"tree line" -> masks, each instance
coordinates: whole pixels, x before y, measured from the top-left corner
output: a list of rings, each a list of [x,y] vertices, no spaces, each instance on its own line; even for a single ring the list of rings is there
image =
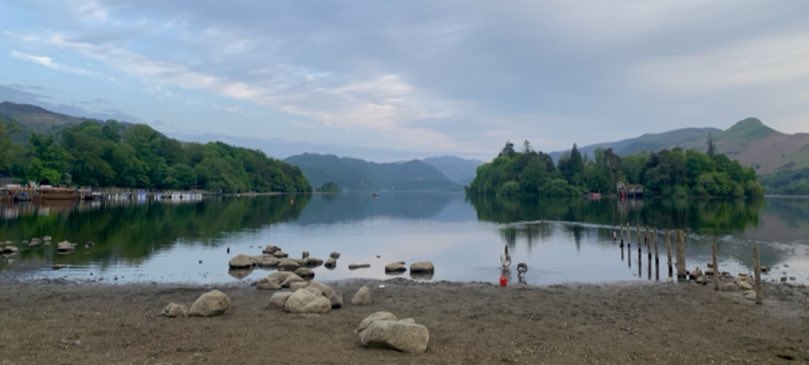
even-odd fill
[[[467,187],[467,191],[473,194],[567,196],[579,195],[590,192],[614,193],[619,182],[642,185],[646,195],[682,197],[694,196],[737,197],[763,197],[764,190],[751,167],[746,167],[722,154],[706,154],[698,151],[676,148],[650,153],[644,152],[627,156],[619,156],[610,149],[596,149],[592,158],[582,154],[574,143],[572,150],[560,157],[556,165],[548,154],[534,150],[526,140],[521,151],[515,150],[513,143],[508,142],[494,160],[479,167],[474,181]],[[708,151],[713,152],[710,138]]]
[[[233,193],[238,192],[311,192],[311,187],[299,168],[267,156],[261,151],[231,146],[221,142],[211,142],[206,144],[182,142],[167,137],[146,125],[122,123],[112,120],[106,122],[88,121],[65,128],[55,133],[31,133],[27,141],[21,144],[13,142],[15,123],[0,123],[0,173],[25,181],[32,181],[54,185],[137,188],[163,190],[170,189],[200,189],[213,192]]]

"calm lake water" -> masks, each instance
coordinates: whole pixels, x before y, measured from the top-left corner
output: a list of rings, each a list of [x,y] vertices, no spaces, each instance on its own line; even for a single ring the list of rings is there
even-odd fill
[[[194,203],[89,203],[60,205],[0,204],[0,242],[11,241],[19,248],[18,254],[0,259],[0,277],[102,280],[109,282],[172,282],[225,283],[239,280],[250,281],[269,274],[269,270],[257,269],[241,280],[228,274],[228,260],[237,254],[259,255],[266,244],[276,244],[296,258],[306,249],[314,257],[325,259],[333,250],[343,254],[332,271],[322,266],[314,269],[317,279],[326,281],[354,278],[391,278],[384,273],[384,265],[393,261],[432,261],[437,268],[433,280],[497,282],[501,274],[500,257],[506,244],[512,256],[511,280],[517,282],[516,262],[528,263],[527,284],[540,285],[573,282],[590,283],[633,280],[655,280],[654,265],[650,274],[645,247],[639,261],[636,243],[622,258],[622,250],[611,238],[616,225],[623,224],[687,230],[687,268],[704,267],[710,260],[712,237],[717,236],[720,247],[720,269],[734,274],[751,271],[753,243],[760,243],[762,264],[773,268],[766,280],[794,277],[794,282],[809,283],[809,198],[769,198],[756,202],[716,200],[678,201],[657,200],[635,201],[564,199],[468,199],[461,193],[384,193],[376,198],[362,192],[332,195],[255,197],[210,199]],[[55,243],[62,240],[80,243],[76,251],[68,256],[55,253]],[[52,235],[54,245],[30,247],[22,241]],[[664,235],[660,235],[661,281],[667,276]],[[371,263],[368,269],[348,270],[349,263]],[[52,270],[54,264],[66,265],[62,270]],[[83,247],[87,241],[94,241],[93,247]]]

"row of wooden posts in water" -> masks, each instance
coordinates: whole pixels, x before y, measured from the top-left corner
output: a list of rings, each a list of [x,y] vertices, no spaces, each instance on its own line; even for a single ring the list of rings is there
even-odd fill
[[[635,228],[638,257],[638,276],[641,277],[642,246],[646,245],[648,267],[647,265],[648,278],[651,279],[652,257],[654,253],[655,275],[655,280],[660,280],[660,266],[658,240],[658,230],[652,230],[651,236],[649,227],[645,227],[643,236],[641,232],[641,226]],[[668,274],[669,281],[673,280],[673,270],[676,266],[678,281],[685,281],[689,274],[686,267],[686,254],[685,233],[681,230],[674,231],[676,243],[676,261],[673,268],[672,255],[672,230],[665,230],[665,237]],[[756,304],[763,304],[760,256],[758,242],[753,245],[754,273],[754,288],[756,295]],[[627,246],[627,255],[631,254],[632,238],[632,228],[628,225],[620,225],[620,236],[613,230],[613,241],[617,243],[620,238],[621,259],[624,260],[624,246]],[[714,236],[712,244],[712,261],[711,265],[714,289],[718,291],[720,287],[720,274],[717,257],[718,253],[718,243]],[[630,256],[628,262],[629,268],[633,264]]]

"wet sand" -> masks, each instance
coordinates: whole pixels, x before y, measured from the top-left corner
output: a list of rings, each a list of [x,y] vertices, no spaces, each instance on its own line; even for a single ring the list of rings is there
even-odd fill
[[[714,292],[711,287],[693,284],[633,283],[500,288],[489,284],[413,283],[402,279],[389,281],[356,281],[331,283],[343,296],[347,305],[328,314],[313,316],[291,315],[267,305],[273,291],[262,291],[246,285],[200,286],[177,284],[138,284],[112,285],[55,281],[20,282],[7,280],[0,284],[0,364],[382,364],[503,364],[669,363],[674,364],[721,363],[809,363],[809,288],[776,284],[766,285],[766,304],[758,306],[737,292]],[[380,310],[391,311],[400,318],[411,317],[428,327],[431,337],[427,353],[413,355],[382,349],[364,349],[357,344],[354,329],[365,316]],[[216,287],[229,295],[233,304],[224,316],[212,318],[164,318],[159,313],[169,301],[189,305],[203,292]],[[363,283],[371,286],[375,302],[368,306],[352,306],[347,302]]]

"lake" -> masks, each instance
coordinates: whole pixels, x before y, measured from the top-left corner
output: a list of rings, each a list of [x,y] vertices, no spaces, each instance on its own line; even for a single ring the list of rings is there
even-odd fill
[[[228,260],[237,254],[259,255],[266,244],[276,244],[295,258],[308,250],[313,257],[326,259],[333,250],[341,253],[336,269],[315,268],[316,279],[324,281],[357,278],[385,279],[384,265],[394,261],[433,261],[437,270],[431,280],[497,282],[501,275],[500,256],[508,245],[513,263],[510,272],[510,281],[517,281],[516,263],[523,262],[529,266],[524,280],[533,286],[574,282],[592,283],[655,279],[654,266],[650,273],[645,246],[638,262],[637,243],[626,253],[611,238],[618,224],[685,230],[687,235],[687,266],[704,268],[711,258],[711,239],[718,238],[720,269],[732,273],[751,272],[753,244],[760,244],[762,264],[773,268],[764,280],[781,281],[781,276],[798,283],[809,283],[809,198],[772,198],[751,202],[728,200],[644,200],[528,199],[468,198],[462,193],[383,193],[375,198],[369,193],[344,193],[335,195],[231,197],[184,203],[156,202],[89,202],[48,205],[6,203],[0,206],[0,242],[11,242],[20,249],[17,254],[0,259],[0,276],[28,279],[59,278],[113,282],[170,282],[227,283],[240,280],[251,281],[267,275],[271,270],[255,269],[242,279],[228,273]],[[80,244],[74,253],[67,255],[56,254],[55,244],[63,239]],[[53,236],[53,245],[29,247],[26,240],[47,235]],[[660,232],[661,281],[667,276],[664,234]],[[348,270],[349,263],[372,265],[368,269]],[[52,269],[54,264],[65,266],[59,270]]]

